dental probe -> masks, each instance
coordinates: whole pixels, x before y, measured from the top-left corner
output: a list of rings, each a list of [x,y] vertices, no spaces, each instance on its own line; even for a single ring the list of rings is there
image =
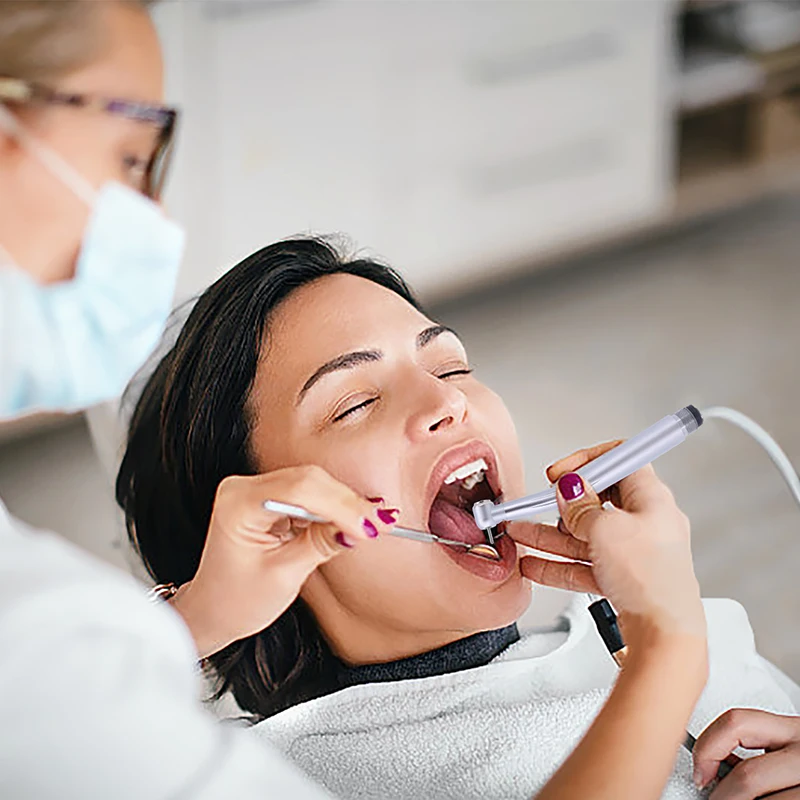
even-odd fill
[[[417,541],[434,543],[465,548],[467,553],[492,561],[500,561],[501,557],[494,547],[485,543],[471,544],[461,541],[446,539],[429,532],[395,526],[389,531],[390,535]],[[328,523],[329,521],[299,506],[272,500],[268,500],[263,503],[264,510],[311,522]]]
[[[691,433],[699,428],[703,422],[702,416],[695,406],[689,405],[665,417],[658,422],[577,470],[578,474],[600,493],[667,452],[682,442]],[[493,529],[501,522],[514,521],[535,516],[558,509],[555,488],[551,488],[516,500],[497,503],[487,500],[477,501],[473,507],[473,515],[478,526],[486,535],[488,543],[493,545],[498,535]]]

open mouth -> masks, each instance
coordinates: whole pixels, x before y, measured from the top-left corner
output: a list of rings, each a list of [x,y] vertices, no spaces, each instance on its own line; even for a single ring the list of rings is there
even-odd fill
[[[480,500],[490,500],[495,503],[501,494],[495,461],[491,454],[470,459],[462,458],[460,464],[447,472],[442,479],[429,511],[428,524],[429,530],[442,538],[465,542],[469,544],[480,544],[486,541],[485,533],[476,525],[472,512],[473,505]]]

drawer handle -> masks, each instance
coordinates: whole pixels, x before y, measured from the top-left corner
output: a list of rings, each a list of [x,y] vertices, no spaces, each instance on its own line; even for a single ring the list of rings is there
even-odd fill
[[[467,63],[465,70],[468,82],[480,85],[495,85],[542,76],[547,74],[571,69],[609,60],[615,58],[621,50],[618,38],[608,31],[595,31],[579,37],[493,58],[477,58]]]
[[[607,168],[617,158],[611,136],[595,135],[542,151],[474,169],[467,175],[466,182],[468,189],[474,194],[489,196],[521,188],[548,184],[569,178],[594,174]]]

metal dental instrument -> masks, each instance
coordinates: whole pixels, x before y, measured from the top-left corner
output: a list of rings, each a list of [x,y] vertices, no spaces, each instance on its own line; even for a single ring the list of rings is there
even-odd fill
[[[576,471],[599,493],[608,488],[678,445],[691,433],[699,428],[703,422],[702,416],[695,406],[689,405],[663,418],[658,422],[582,467]],[[485,532],[489,544],[493,546],[498,534],[493,530],[499,523],[532,517],[558,509],[555,488],[550,488],[541,492],[515,500],[495,504],[490,500],[477,501],[473,507],[473,515],[479,528]]]
[[[484,543],[474,544],[443,538],[428,532],[396,526],[389,531],[390,535],[417,541],[435,543],[466,548],[466,553],[492,561],[501,561],[501,556],[493,546]],[[299,506],[272,500],[268,500],[263,503],[264,510],[311,522],[325,523],[329,521]]]

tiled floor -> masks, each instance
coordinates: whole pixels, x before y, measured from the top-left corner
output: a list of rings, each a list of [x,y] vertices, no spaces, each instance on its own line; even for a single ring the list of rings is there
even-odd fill
[[[776,199],[737,214],[648,244],[573,263],[437,310],[438,315],[462,332],[481,376],[504,396],[517,422],[532,490],[542,487],[541,467],[573,449],[599,440],[630,435],[687,403],[729,405],[748,413],[773,433],[797,465],[800,459],[800,198]],[[659,462],[658,468],[693,521],[697,569],[706,595],[735,597],[748,608],[761,651],[800,681],[800,513],[765,454],[743,434],[721,422],[711,421],[693,438]],[[60,530],[103,557],[121,563],[121,552],[112,545],[119,536],[108,482],[96,462],[83,424],[0,449],[0,495],[14,511],[35,523]]]
[[[463,335],[480,376],[504,397],[516,421],[525,456],[530,490],[545,487],[541,468],[559,456],[590,443],[633,434],[683,405],[729,405],[753,417],[775,436],[795,464],[800,466],[800,198],[783,198],[641,246],[560,267],[557,271],[499,288],[490,295],[436,309],[437,314]],[[659,461],[658,469],[692,520],[697,570],[705,596],[730,596],[742,602],[749,612],[761,652],[800,680],[800,512],[770,461],[754,442],[728,423],[711,419],[694,437]]]

